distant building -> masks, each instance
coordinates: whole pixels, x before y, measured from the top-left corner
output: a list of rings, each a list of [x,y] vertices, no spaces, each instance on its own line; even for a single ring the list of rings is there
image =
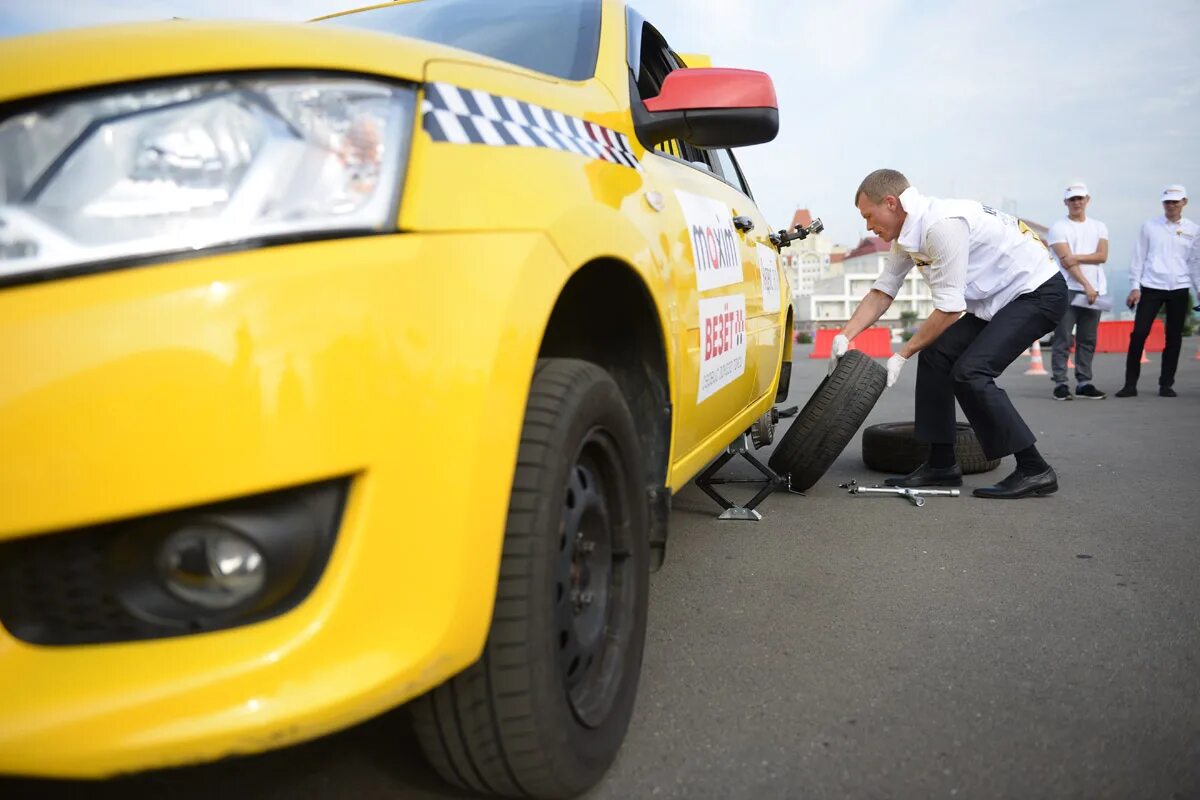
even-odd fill
[[[835,274],[825,276],[815,282],[810,293],[798,297],[795,305],[797,328],[812,330],[819,327],[840,327],[847,322],[857,305],[870,289],[882,271],[890,246],[878,237],[870,236],[865,238],[845,256]],[[918,320],[927,317],[933,310],[933,296],[917,270],[912,270],[907,276],[901,289],[891,306],[881,319],[881,323],[897,329],[901,327],[901,313],[905,311],[915,312]]]
[[[794,296],[810,293],[815,282],[829,273],[831,267],[839,262],[845,248],[834,244],[824,233],[810,235],[803,240],[793,242],[781,251],[780,258]],[[787,230],[791,231],[797,226],[806,227],[813,221],[812,215],[808,209],[797,209]]]

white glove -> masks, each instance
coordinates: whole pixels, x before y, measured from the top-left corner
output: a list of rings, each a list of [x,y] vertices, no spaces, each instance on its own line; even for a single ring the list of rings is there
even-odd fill
[[[834,337],[831,346],[831,353],[828,367],[827,374],[832,374],[840,358],[847,352],[849,345],[849,339],[843,334],[839,334]]]
[[[891,388],[897,381],[901,371],[907,360],[907,359],[898,354],[893,354],[889,359],[887,363],[887,373],[886,388]]]

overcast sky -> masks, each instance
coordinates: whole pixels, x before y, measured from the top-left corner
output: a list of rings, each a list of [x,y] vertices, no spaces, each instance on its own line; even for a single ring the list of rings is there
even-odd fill
[[[1097,0],[975,2],[926,0],[830,0],[818,3],[751,0],[634,0],[633,5],[658,26],[676,51],[709,53],[715,65],[760,69],[773,76],[780,102],[781,130],[776,141],[738,152],[749,182],[772,226],[784,226],[797,206],[810,207],[836,241],[852,246],[865,232],[851,199],[863,175],[881,165],[900,169],[926,194],[979,199],[1047,225],[1062,214],[1061,189],[1080,178],[1092,189],[1091,215],[1109,224],[1112,271],[1125,271],[1140,222],[1160,212],[1159,193],[1165,183],[1180,182],[1200,191],[1200,0],[1124,2]],[[349,0],[0,0],[0,36],[77,24],[171,17],[251,17],[299,20],[356,5]]]

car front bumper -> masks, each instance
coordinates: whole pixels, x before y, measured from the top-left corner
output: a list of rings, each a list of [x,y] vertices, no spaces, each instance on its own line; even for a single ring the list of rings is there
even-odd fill
[[[70,646],[31,645],[0,629],[0,773],[83,778],[197,762],[282,746],[344,727],[418,696],[478,658],[489,625],[509,492],[526,396],[547,313],[567,272],[556,250],[538,233],[386,235],[247,250],[0,290],[0,540],[39,535],[350,475],[350,491],[329,562],[311,593],[295,608],[273,619],[226,630],[154,640]]]

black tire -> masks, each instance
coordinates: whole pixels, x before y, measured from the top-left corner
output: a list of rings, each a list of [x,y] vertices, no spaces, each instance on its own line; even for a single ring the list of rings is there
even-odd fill
[[[567,358],[538,361],[526,410],[510,502],[492,624],[481,660],[413,703],[413,719],[419,741],[432,766],[452,784],[476,792],[510,797],[567,798],[584,792],[602,777],[621,746],[632,714],[641,665],[648,603],[649,521],[640,445],[630,412],[617,386],[604,370],[591,363]]]
[[[929,459],[929,444],[915,440],[915,422],[891,422],[872,425],[864,430],[862,440],[863,461],[868,468],[878,471],[901,474],[908,474]],[[955,456],[964,474],[974,474],[988,472],[999,466],[1001,459],[987,459],[971,426],[964,422],[956,422]]]
[[[853,437],[874,406],[886,386],[886,370],[860,351],[851,350],[840,359],[834,371],[825,378],[780,440],[769,460],[769,466],[779,474],[790,474],[792,488],[802,491],[808,489],[821,478]]]

